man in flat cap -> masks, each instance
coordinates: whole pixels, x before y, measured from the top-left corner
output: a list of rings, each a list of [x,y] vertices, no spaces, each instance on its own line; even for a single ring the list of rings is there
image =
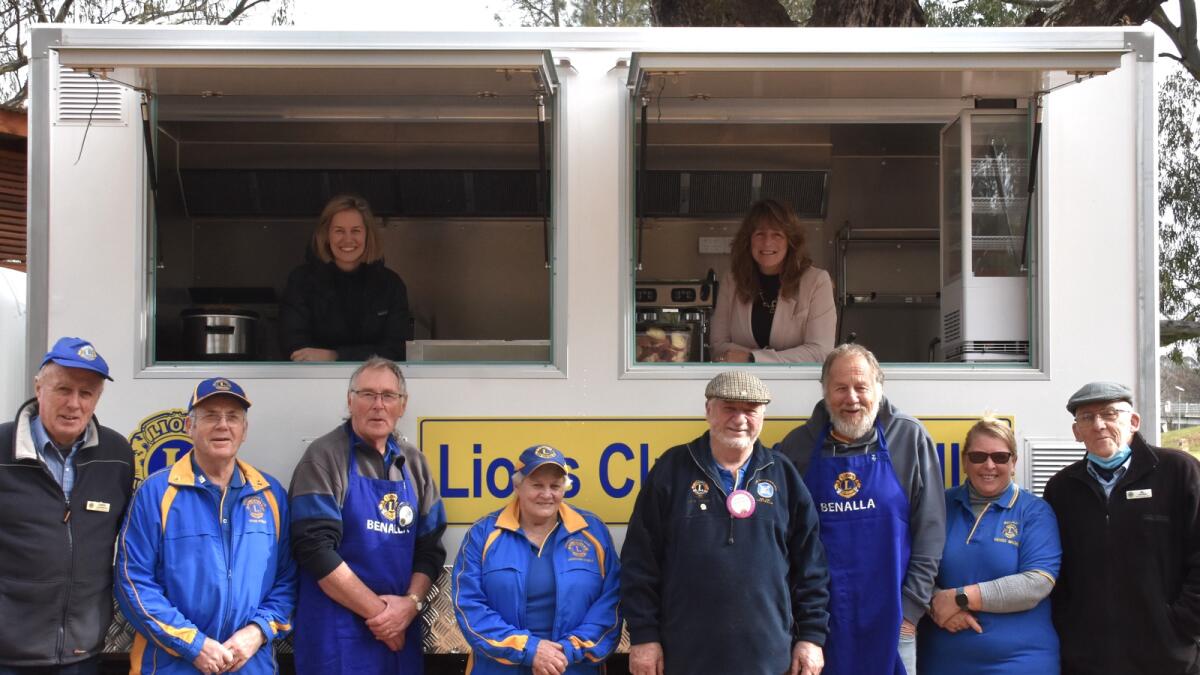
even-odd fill
[[[132,489],[133,469],[131,447],[120,433],[100,425],[94,413],[109,374],[109,367],[90,342],[73,336],[59,339],[44,357],[34,381],[35,398],[22,405],[13,422],[0,425],[0,675],[92,675],[98,672],[99,658],[112,616],[112,565],[114,541]]]
[[[854,675],[865,673],[916,675],[916,625],[932,599],[933,586],[945,542],[945,503],[942,471],[934,443],[919,421],[897,409],[883,394],[883,373],[875,356],[863,346],[851,343],[838,346],[824,359],[821,375],[823,397],[806,423],[789,433],[776,448],[795,464],[819,508],[821,539],[827,552],[831,578],[830,629],[825,651],[827,675]]]
[[[130,656],[130,673],[187,674],[237,672],[249,675],[267,675],[279,672],[270,643],[290,631],[296,599],[296,569],[289,546],[290,524],[286,491],[277,480],[236,457],[247,433],[249,400],[241,386],[227,378],[209,378],[197,384],[189,400],[186,430],[195,447],[170,467],[150,475],[135,493],[119,542],[116,566],[116,595],[122,611],[138,632]]]
[[[1200,472],[1200,463],[1183,452],[1149,445],[1139,432],[1140,418],[1133,408],[1130,388],[1114,382],[1092,382],[1077,390],[1065,407],[1074,416],[1073,435],[1086,446],[1087,456],[1059,471],[1048,483],[1043,495],[1057,515],[1062,547],[1062,566],[1052,596],[1053,619],[1060,638],[1063,675],[1101,673],[1149,673],[1168,675],[1200,673]]]
[[[691,442],[667,450],[655,463],[642,485],[631,516],[622,553],[621,605],[631,636],[630,668],[633,675],[712,673],[815,675],[821,671],[827,619],[828,573],[813,502],[798,472],[787,460],[758,441],[770,393],[759,379],[745,372],[729,371],[716,376],[705,389],[708,432]]]

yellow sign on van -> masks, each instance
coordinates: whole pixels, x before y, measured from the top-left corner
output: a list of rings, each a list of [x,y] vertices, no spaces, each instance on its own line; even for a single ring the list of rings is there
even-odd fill
[[[689,442],[707,431],[705,418],[580,418],[526,419],[492,418],[420,418],[418,443],[438,483],[450,524],[469,524],[506,504],[512,498],[511,475],[521,450],[544,443],[563,451],[572,467],[573,485],[565,496],[572,504],[594,512],[609,524],[627,524],[640,484],[656,458],[673,446]],[[977,418],[955,417],[924,417],[920,419],[935,441],[947,486],[960,484],[960,445]],[[807,418],[768,418],[760,438],[765,445],[773,445]],[[1013,417],[1001,417],[1013,426]]]

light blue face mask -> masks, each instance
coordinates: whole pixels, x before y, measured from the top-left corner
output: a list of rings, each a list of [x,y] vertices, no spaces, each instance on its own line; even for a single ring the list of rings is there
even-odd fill
[[[1111,471],[1123,465],[1128,459],[1131,453],[1131,446],[1125,445],[1118,451],[1108,458],[1101,458],[1091,453],[1087,453],[1088,460],[1099,467]]]

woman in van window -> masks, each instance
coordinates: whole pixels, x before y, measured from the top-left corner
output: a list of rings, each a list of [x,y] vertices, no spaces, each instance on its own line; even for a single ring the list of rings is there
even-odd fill
[[[714,361],[732,362],[821,362],[835,344],[836,314],[831,280],[827,272],[813,266],[809,256],[803,228],[792,209],[774,200],[763,200],[751,205],[733,241],[731,251],[731,269],[722,279],[713,317],[710,341]]]
[[[375,355],[394,360],[405,359],[405,341],[410,337],[410,317],[406,286],[399,276],[384,265],[381,242],[369,204],[361,196],[341,195],[330,200],[322,211],[319,223],[313,234],[306,262],[290,273],[281,308],[281,347],[291,361],[361,361]]]

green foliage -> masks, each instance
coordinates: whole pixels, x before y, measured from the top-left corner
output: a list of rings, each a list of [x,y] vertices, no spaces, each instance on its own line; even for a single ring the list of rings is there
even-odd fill
[[[1176,71],[1161,81],[1158,96],[1158,206],[1160,245],[1159,256],[1160,312],[1168,318],[1191,319],[1196,317],[1200,298],[1200,220],[1200,139],[1196,136],[1200,125],[1200,83],[1183,71]]]
[[[522,26],[531,27],[551,27],[574,26],[599,27],[632,26],[646,26],[650,24],[649,0],[583,0],[568,2],[568,0],[512,0],[512,6],[520,12]]]
[[[789,16],[797,26],[803,26],[807,24],[812,13],[814,0],[779,0],[779,2],[787,11]]]
[[[1001,0],[926,0],[922,3],[928,27],[1002,27],[1022,25],[1029,9],[1011,5]]]

